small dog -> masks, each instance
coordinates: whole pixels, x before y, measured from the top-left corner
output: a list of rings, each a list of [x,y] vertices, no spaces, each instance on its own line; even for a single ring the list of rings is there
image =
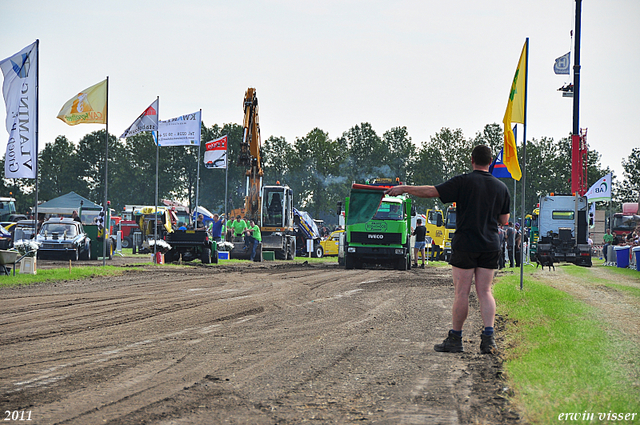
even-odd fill
[[[552,267],[555,272],[555,267],[551,255],[545,254],[536,253],[536,264],[537,262],[536,268],[538,268],[538,266],[542,266],[543,271],[544,270],[544,266],[548,266],[550,271]]]

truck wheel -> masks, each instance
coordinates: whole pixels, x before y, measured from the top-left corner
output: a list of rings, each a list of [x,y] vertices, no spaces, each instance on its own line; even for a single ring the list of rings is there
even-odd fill
[[[174,262],[173,261],[173,250],[170,250],[164,254],[164,258],[165,264]]]
[[[91,246],[90,241],[86,246],[86,250],[81,253],[80,255],[80,259],[85,260],[90,260]]]
[[[204,264],[210,264],[211,262],[211,249],[208,247],[204,247],[201,256],[201,262]]]
[[[122,248],[131,248],[133,244],[131,237],[124,237],[122,240],[121,244]]]
[[[212,252],[212,261],[214,264],[218,264],[219,260],[219,258],[218,251],[216,250]]]
[[[288,247],[287,258],[285,258],[289,260],[293,260],[295,259],[296,251],[296,243],[295,238],[290,238]]]
[[[354,259],[353,257],[349,255],[345,255],[345,268],[348,269],[354,269],[355,264],[354,263]]]
[[[407,269],[407,261],[405,257],[402,258],[397,260],[397,270],[406,271]]]
[[[322,258],[324,253],[321,245],[317,244],[314,248],[313,256],[317,258]]]

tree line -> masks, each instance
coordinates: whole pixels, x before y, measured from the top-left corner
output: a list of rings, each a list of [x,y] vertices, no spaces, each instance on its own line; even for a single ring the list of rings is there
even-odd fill
[[[272,136],[263,141],[261,151],[265,185],[286,184],[293,189],[295,206],[328,223],[337,223],[336,204],[347,196],[352,182],[363,183],[374,178],[389,177],[410,184],[438,184],[456,175],[471,171],[470,155],[474,146],[485,143],[497,156],[503,144],[503,133],[500,124],[488,124],[473,137],[467,138],[460,129],[443,128],[420,145],[414,144],[406,127],[393,127],[379,136],[368,122],[351,128],[333,140],[327,133],[317,127],[291,143],[282,137]],[[208,126],[202,125],[202,146],[199,159],[197,146],[161,147],[159,151],[159,198],[181,201],[191,208],[195,207],[197,164],[200,160],[199,204],[214,212],[224,212],[225,196],[225,177],[228,182],[228,209],[242,207],[244,202],[245,168],[236,165],[243,133],[241,124],[229,124]],[[86,134],[77,144],[62,135],[44,146],[39,155],[38,200],[46,201],[73,191],[101,205],[104,201],[105,130]],[[121,140],[110,134],[108,140],[108,197],[115,211],[122,211],[124,205],[153,205],[155,200],[156,148],[150,133],[143,133]],[[526,141],[526,174],[525,215],[535,208],[540,196],[550,193],[571,193],[571,137],[556,140],[545,137]],[[635,148],[622,164],[625,171],[621,181],[614,177],[614,197],[617,202],[637,202],[640,183],[640,148]],[[2,179],[2,196],[14,195],[19,212],[27,212],[35,203],[35,181],[26,179]],[[203,165],[204,143],[224,135],[228,136],[228,169],[206,169]],[[590,150],[588,156],[588,180],[590,185],[612,170],[601,166],[599,152]],[[522,180],[502,179],[515,197],[516,218],[521,215]],[[438,199],[414,199],[418,212],[424,212],[428,208],[444,208]],[[524,150],[521,144],[518,148],[521,168],[524,160]]]

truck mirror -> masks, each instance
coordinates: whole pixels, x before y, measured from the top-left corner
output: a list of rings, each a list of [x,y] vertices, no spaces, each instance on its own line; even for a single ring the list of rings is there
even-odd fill
[[[443,219],[441,214],[438,214],[437,219],[437,227],[442,227],[443,225]]]
[[[531,219],[527,218],[525,220],[525,225],[524,223],[525,227],[526,227],[530,228],[531,226]]]
[[[337,206],[336,211],[338,216],[341,215],[342,207],[342,202],[337,202]]]
[[[411,210],[411,216],[414,217],[418,214],[417,213],[416,207],[412,205]]]

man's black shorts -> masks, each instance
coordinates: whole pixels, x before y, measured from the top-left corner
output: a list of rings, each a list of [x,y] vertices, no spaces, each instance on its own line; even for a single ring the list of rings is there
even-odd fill
[[[488,269],[498,269],[498,262],[502,251],[482,252],[469,252],[453,250],[450,265],[463,269],[485,268]]]

